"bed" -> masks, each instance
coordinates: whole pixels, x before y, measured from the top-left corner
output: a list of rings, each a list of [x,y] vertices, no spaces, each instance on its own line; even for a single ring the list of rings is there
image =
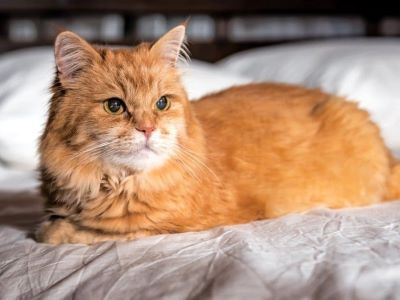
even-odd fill
[[[39,40],[30,42],[5,41],[2,46],[5,51],[0,56],[0,299],[7,299],[293,299],[400,299],[400,200],[365,207],[336,210],[317,208],[308,212],[241,225],[221,227],[205,231],[180,234],[160,235],[128,242],[106,242],[93,245],[71,245],[53,246],[36,243],[32,237],[32,232],[42,217],[42,199],[38,192],[36,144],[46,117],[46,109],[54,66],[52,50],[42,35]],[[368,19],[366,32],[350,39],[337,38],[300,40],[282,44],[278,40],[258,42],[241,41],[233,43],[224,29],[228,14],[239,12],[248,14],[280,11],[278,5],[273,9],[262,1],[258,8],[251,0],[247,11],[234,0],[230,12],[223,11],[211,1],[203,1],[204,6],[193,5],[193,9],[216,18],[219,30],[216,44],[223,50],[201,55],[208,42],[194,43],[194,58],[189,65],[182,65],[183,82],[193,102],[203,95],[231,86],[260,81],[272,81],[299,84],[344,96],[368,110],[381,129],[383,137],[395,155],[400,155],[400,87],[397,82],[400,75],[400,39],[393,37],[366,37],[360,35],[376,35],[376,17]],[[0,15],[27,17],[45,12],[53,17],[63,8],[46,1],[37,1],[36,6],[24,1],[4,1],[0,6]],[[185,13],[174,0],[169,13],[163,5],[139,6],[145,2],[139,1],[133,9],[123,4],[128,1],[117,1],[110,9],[122,14],[124,18],[143,13],[143,6],[152,13],[158,10],[167,14]],[[283,11],[285,1],[281,1],[281,12],[302,14],[307,9],[292,4],[291,10]],[[64,7],[68,13],[85,10],[72,0],[73,5]],[[90,9],[98,14],[105,2],[99,1]],[[333,12],[326,6],[314,7],[313,12]],[[119,45],[129,39],[125,38],[111,42]],[[125,25],[123,36],[133,28]],[[10,14],[13,5],[20,7]]]

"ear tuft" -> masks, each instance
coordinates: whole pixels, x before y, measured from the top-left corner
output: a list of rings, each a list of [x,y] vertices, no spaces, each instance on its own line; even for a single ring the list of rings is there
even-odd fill
[[[98,54],[94,48],[88,43],[77,35],[71,32],[67,31],[59,34],[56,39],[55,44],[55,59],[58,71],[63,79],[69,79],[73,78],[83,69],[91,64]]]
[[[184,62],[189,60],[189,54],[187,48],[185,44],[185,34],[186,28],[184,24],[182,24],[172,29],[165,34],[152,46],[151,51],[160,57],[168,64],[172,66],[175,66],[178,60],[184,61]]]

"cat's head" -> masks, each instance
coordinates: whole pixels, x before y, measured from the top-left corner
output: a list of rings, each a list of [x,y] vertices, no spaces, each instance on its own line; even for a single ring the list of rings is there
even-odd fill
[[[143,43],[133,48],[112,49],[93,46],[72,32],[64,32],[58,35],[55,44],[55,58],[57,70],[47,127],[43,136],[41,147],[42,161],[50,151],[58,151],[64,159],[85,162],[92,161],[115,167],[121,166],[136,171],[146,171],[162,165],[178,152],[190,132],[190,122],[193,117],[189,107],[186,93],[181,84],[179,71],[176,65],[182,54],[185,35],[185,26],[181,25],[172,29],[153,44]]]

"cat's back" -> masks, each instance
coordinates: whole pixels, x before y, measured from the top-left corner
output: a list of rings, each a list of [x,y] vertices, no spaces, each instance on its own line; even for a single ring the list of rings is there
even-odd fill
[[[366,204],[379,200],[383,192],[383,179],[387,171],[388,160],[387,152],[376,125],[370,121],[368,113],[358,108],[356,104],[320,91],[282,84],[265,84],[239,86],[207,96],[194,103],[193,108],[203,128],[212,164],[219,164],[226,179],[234,178],[241,199],[250,199],[254,202],[260,201],[272,211],[266,213],[267,217],[280,215],[294,210],[291,203],[297,203],[297,210],[305,210],[311,205],[318,205],[315,199],[325,199],[321,205],[333,207],[342,207],[352,203]],[[275,206],[277,200],[288,205]],[[366,194],[371,195],[368,199],[362,197]],[[301,196],[297,191],[302,190]]]
[[[274,136],[282,142],[295,143],[308,137],[314,136],[319,129],[322,118],[329,118],[333,116],[323,116],[323,112],[330,111],[330,115],[342,110],[357,111],[356,114],[364,114],[364,120],[368,118],[364,112],[358,111],[355,105],[339,100],[332,96],[315,89],[308,89],[298,86],[270,83],[261,83],[233,87],[223,91],[205,96],[192,104],[196,115],[206,133],[207,139],[211,147],[214,142],[219,143],[223,137],[222,145],[226,144],[231,149],[239,138],[241,146],[257,143],[260,147],[264,142],[270,145]],[[337,107],[332,109],[332,104]]]
[[[222,134],[225,137],[232,135],[239,136],[242,141],[247,140],[254,142],[258,140],[267,140],[277,135],[281,139],[290,137],[292,141],[297,138],[322,136],[322,133],[326,133],[331,129],[337,132],[347,132],[349,128],[359,127],[360,131],[375,132],[379,135],[376,125],[370,121],[368,113],[360,108],[354,103],[340,97],[325,93],[317,89],[310,89],[299,86],[271,83],[260,83],[233,87],[220,92],[208,95],[192,103],[195,113],[207,135],[207,139],[214,137],[219,140]]]
[[[308,89],[297,86],[283,84],[267,83],[260,83],[258,84],[249,84],[230,88],[217,93],[208,95],[192,103],[197,116],[204,122],[229,122],[236,122],[241,123],[248,120],[254,123],[254,117],[258,117],[265,121],[267,118],[288,116],[295,117],[307,114],[312,106],[325,100],[331,96],[316,89]]]

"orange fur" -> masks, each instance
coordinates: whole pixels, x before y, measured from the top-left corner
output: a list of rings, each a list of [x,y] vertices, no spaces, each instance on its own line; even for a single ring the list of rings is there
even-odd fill
[[[220,225],[241,223],[266,218],[271,218],[320,206],[336,208],[370,204],[400,196],[400,166],[393,161],[380,136],[378,128],[370,121],[367,113],[344,99],[315,90],[280,84],[252,84],[229,89],[190,103],[180,81],[175,64],[182,41],[182,26],[174,29],[153,45],[142,44],[135,48],[114,50],[93,47],[72,33],[62,33],[56,42],[57,75],[54,83],[49,118],[40,146],[42,182],[42,190],[47,199],[46,206],[51,217],[38,230],[38,240],[51,243],[90,243],[110,239],[130,239],[153,234],[201,230]],[[153,165],[146,157],[142,161],[135,158],[143,150],[132,148],[132,141],[143,137],[135,128],[142,123],[153,125],[159,132],[163,158],[162,163]],[[124,99],[128,111],[121,115],[109,115],[103,110],[102,101],[114,97]],[[161,112],[154,109],[154,101],[166,94],[172,103],[170,109]]]

